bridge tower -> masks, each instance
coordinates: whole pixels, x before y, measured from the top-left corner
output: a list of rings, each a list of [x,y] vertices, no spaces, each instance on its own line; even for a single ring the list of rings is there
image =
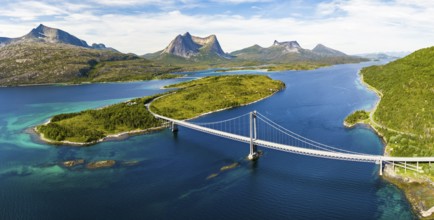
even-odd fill
[[[250,152],[248,156],[248,159],[251,160],[256,160],[259,158],[259,154],[257,150],[257,146],[254,144],[254,140],[258,139],[257,138],[257,124],[256,111],[252,111],[254,112],[250,112]]]
[[[171,122],[170,129],[171,127],[171,131],[174,133],[177,133],[178,131],[178,126],[179,125],[175,124],[175,122]]]

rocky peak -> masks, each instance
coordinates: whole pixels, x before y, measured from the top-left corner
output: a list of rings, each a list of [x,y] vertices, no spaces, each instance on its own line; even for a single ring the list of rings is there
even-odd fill
[[[340,51],[332,49],[333,48],[326,47],[326,46],[322,44],[318,44],[312,51],[320,55],[325,56],[347,56],[346,54]]]
[[[39,25],[39,26],[33,29],[26,35],[22,37],[23,40],[28,41],[38,41],[50,43],[61,43],[84,47],[89,47],[89,46],[86,42],[86,41],[80,39],[64,31],[59,29],[49,27],[42,24]]]
[[[216,35],[211,35],[207,37],[202,38],[202,37],[193,36],[187,31],[184,35],[179,35],[164,49],[162,53],[165,53],[183,57],[188,58],[195,56],[199,54],[203,51],[203,53],[207,53],[216,54],[220,56],[226,56],[220,45],[217,39]]]
[[[299,52],[300,49],[302,49],[298,42],[296,41],[291,41],[279,42],[276,40],[275,40],[272,46],[275,47],[282,47],[284,48],[286,52]]]
[[[27,42],[31,43],[34,42],[55,43],[59,43],[72,45],[81,47],[97,49],[102,50],[109,50],[116,51],[114,48],[107,47],[103,44],[94,44],[90,47],[85,41],[78,38],[64,31],[59,29],[53,28],[41,24],[34,28],[27,34],[21,37],[16,38],[12,38],[0,37],[0,47],[4,46],[13,42],[18,43],[23,42]]]

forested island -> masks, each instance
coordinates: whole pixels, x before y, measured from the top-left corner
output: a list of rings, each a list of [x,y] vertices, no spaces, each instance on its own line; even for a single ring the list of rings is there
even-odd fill
[[[167,88],[180,88],[177,92],[160,98],[154,101],[151,106],[151,110],[157,114],[176,119],[182,120],[196,117],[206,113],[248,104],[262,99],[271,95],[285,87],[284,83],[276,80],[273,80],[267,76],[259,75],[231,75],[227,76],[207,77],[197,80],[167,86]]]
[[[434,157],[434,63],[434,47],[418,50],[404,58],[403,58],[382,66],[373,66],[362,69],[361,74],[361,79],[382,98],[370,115],[363,111],[358,111],[346,118],[345,123],[352,125],[359,122],[370,124],[383,138],[387,144],[385,150],[386,155],[401,157]],[[430,217],[434,209],[434,164],[424,163],[418,165],[422,167],[423,172],[419,173],[400,167],[387,165],[385,169],[385,178],[404,190],[407,197],[421,217]]]
[[[184,119],[193,118],[206,113],[248,104],[265,98],[284,88],[284,83],[261,75],[234,75],[230,76],[216,76],[208,77],[188,82],[168,86],[168,88],[179,88],[179,90],[161,95],[144,97],[94,110],[87,110],[76,113],[61,114],[54,116],[45,124],[36,127],[35,131],[39,133],[42,139],[50,143],[59,144],[88,145],[97,143],[102,141],[109,137],[115,137],[121,134],[136,133],[142,133],[162,129],[162,121],[156,119],[148,110],[146,105],[156,99],[151,105],[152,110],[161,115],[178,119]]]

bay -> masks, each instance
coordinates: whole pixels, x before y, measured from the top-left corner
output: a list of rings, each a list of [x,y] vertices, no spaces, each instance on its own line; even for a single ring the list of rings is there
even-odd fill
[[[111,141],[87,147],[54,146],[40,142],[28,129],[47,120],[55,114],[100,107],[134,98],[163,92],[162,86],[192,78],[173,79],[142,82],[95,84],[72,86],[41,86],[0,88],[0,219],[242,219],[416,219],[402,192],[378,176],[378,168],[375,164],[338,161],[302,156],[262,148],[264,155],[256,162],[247,161],[248,145],[181,128],[175,137],[169,130],[145,135],[134,136],[124,140]],[[378,100],[375,94],[360,84],[357,74],[361,67],[379,63],[368,63],[339,65],[308,71],[265,72],[258,70],[219,72],[212,70],[187,73],[191,78],[225,74],[265,74],[286,83],[286,89],[265,100],[246,106],[215,113],[196,119],[200,122],[217,121],[233,117],[255,110],[294,132],[322,143],[361,153],[382,154],[384,145],[380,139],[371,129],[361,126],[351,129],[344,128],[342,122],[347,115],[357,109],[370,109]],[[58,165],[63,161],[83,158],[87,162],[102,160],[117,160],[117,165],[106,169],[90,170],[82,166],[68,168]],[[234,163],[239,164],[236,168],[220,172],[221,167]]]

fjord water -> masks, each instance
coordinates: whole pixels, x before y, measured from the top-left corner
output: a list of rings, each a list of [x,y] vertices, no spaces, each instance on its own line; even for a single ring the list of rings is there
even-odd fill
[[[181,128],[176,137],[168,130],[150,134],[131,137],[127,139],[102,143],[89,147],[54,146],[41,143],[28,129],[42,123],[55,114],[100,107],[129,99],[163,92],[160,87],[190,78],[178,79],[144,82],[99,84],[72,86],[40,86],[34,87],[0,88],[0,219],[331,219],[411,219],[415,218],[402,192],[378,176],[378,167],[374,164],[339,161],[301,156],[262,148],[264,155],[256,162],[247,161],[248,145]],[[376,95],[360,84],[357,73],[360,68],[375,63],[363,63],[332,66],[310,71],[287,71],[283,72],[239,71],[224,74],[258,73],[286,82],[286,89],[265,100],[246,106],[211,114],[200,118],[195,121],[215,121],[229,118],[256,110],[283,126],[304,136],[323,143],[362,153],[382,154],[383,145],[379,137],[368,128],[361,126],[351,129],[343,128],[342,121],[349,113],[360,108],[371,109],[377,100]],[[112,168],[89,170],[82,166],[67,169],[59,165],[64,160],[83,159],[87,162],[102,160],[117,160],[117,165]],[[210,71],[190,73],[192,77],[223,74]],[[238,167],[223,172],[219,169],[236,162],[240,163]],[[139,163],[129,166],[121,163],[132,161]]]

